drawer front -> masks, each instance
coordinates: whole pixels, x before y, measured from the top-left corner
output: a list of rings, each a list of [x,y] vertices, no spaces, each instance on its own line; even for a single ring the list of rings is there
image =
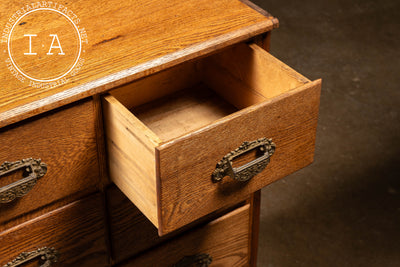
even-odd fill
[[[247,198],[250,194],[275,181],[309,164],[313,161],[321,82],[320,80],[310,81],[256,45],[241,44],[198,61],[188,63],[114,90],[104,100],[104,110],[111,179],[148,218],[159,230],[161,236],[192,222],[218,209],[229,206]]]
[[[7,173],[6,168],[0,169],[0,190],[16,193],[23,191],[18,197],[14,198],[12,193],[8,200],[4,200],[0,204],[0,224],[15,217],[53,202],[61,198],[70,197],[77,199],[90,191],[94,191],[99,179],[99,172],[96,143],[94,110],[92,101],[82,101],[77,104],[71,105],[67,108],[53,112],[49,112],[39,117],[0,130],[0,142],[2,146],[0,150],[0,164],[7,162],[16,162],[27,158],[40,159],[45,165],[47,170],[42,177],[38,177],[36,184],[26,192],[16,184],[24,178],[29,179],[35,177],[24,173],[25,168],[16,168],[15,172]]]
[[[0,234],[0,267],[14,260],[19,256],[23,259],[28,258],[20,253],[31,252],[32,259],[29,263],[35,262],[37,267],[39,262],[43,263],[37,249],[50,248],[55,248],[58,261],[48,266],[106,266],[108,259],[104,237],[105,235],[101,196],[97,195],[92,196],[75,202],[44,215],[10,229]],[[24,263],[17,266],[29,266]],[[55,253],[50,253],[50,257]]]
[[[128,267],[139,266],[173,266],[178,263],[183,264],[175,266],[207,266],[205,265],[195,265],[196,259],[202,258],[206,261],[211,261],[210,266],[249,266],[250,209],[248,204],[231,212],[204,226],[176,238],[120,266]]]
[[[320,88],[318,83],[312,83],[283,97],[265,102],[255,108],[225,119],[203,130],[161,146],[156,149],[158,164],[157,168],[159,180],[158,197],[161,229],[165,232],[181,227],[194,220],[203,216],[216,209],[236,203],[244,199],[257,190],[310,164],[313,160]],[[212,177],[217,165],[225,155],[237,149],[246,141],[254,141],[264,137],[271,138],[276,145],[276,149],[268,165],[263,171],[247,181],[239,181],[226,176],[221,182],[213,182]]]

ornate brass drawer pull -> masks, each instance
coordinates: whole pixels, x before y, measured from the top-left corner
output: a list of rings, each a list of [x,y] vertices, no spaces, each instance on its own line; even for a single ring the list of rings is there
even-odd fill
[[[175,267],[206,267],[210,265],[212,261],[212,257],[210,255],[206,254],[195,254],[197,255],[186,256],[182,258],[179,262],[172,266]]]
[[[215,170],[212,175],[212,181],[217,182],[221,181],[225,176],[229,176],[234,179],[240,181],[248,181],[257,174],[264,170],[270,161],[270,157],[274,154],[276,146],[272,141],[272,139],[263,138],[250,142],[245,142],[238,148],[224,156],[222,160],[218,162]],[[253,150],[259,150],[256,152],[262,154],[257,158],[239,167],[235,168],[233,167],[232,162],[235,159],[248,152]]]
[[[23,264],[40,257],[40,267],[48,267],[50,266],[58,260],[58,252],[54,248],[50,248],[45,247],[41,248],[40,248],[35,251],[27,252],[23,252],[12,261],[7,263],[2,267],[15,267],[20,266]]]
[[[4,162],[0,167],[0,178],[13,172],[20,169],[24,169],[23,178],[15,182],[1,188],[0,189],[0,203],[7,203],[12,201],[17,198],[25,195],[32,189],[39,179],[45,175],[47,171],[47,165],[39,159],[29,158],[14,162]]]

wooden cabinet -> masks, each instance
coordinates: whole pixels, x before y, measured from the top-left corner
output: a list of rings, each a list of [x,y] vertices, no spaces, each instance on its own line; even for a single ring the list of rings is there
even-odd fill
[[[278,26],[278,20],[246,0],[213,1],[205,0],[167,1],[153,0],[111,1],[74,1],[54,10],[52,2],[33,3],[28,9],[50,12],[55,16],[79,15],[78,35],[70,34],[62,38],[85,35],[85,45],[82,49],[79,70],[68,76],[67,82],[53,85],[21,82],[11,64],[0,64],[0,179],[0,266],[36,266],[40,263],[52,266],[185,266],[199,262],[206,266],[254,266],[256,261],[259,214],[259,189],[313,162],[321,80],[311,81],[268,53],[271,30]],[[44,25],[36,25],[40,18],[16,21],[17,12],[7,20],[8,11],[26,12],[27,5],[21,10],[17,1],[0,2],[0,25],[14,24],[20,33],[27,29],[46,36],[54,31],[67,29],[55,19]],[[61,59],[51,53],[51,58],[38,58],[35,62],[46,61],[46,70],[63,69]],[[0,62],[10,62],[10,44],[0,54]],[[44,65],[22,64],[39,76]],[[16,39],[17,51],[23,51],[24,43],[22,36]],[[3,31],[2,40],[8,44],[13,37],[7,38],[7,31]],[[36,53],[20,54],[19,63],[26,56],[33,57]]]

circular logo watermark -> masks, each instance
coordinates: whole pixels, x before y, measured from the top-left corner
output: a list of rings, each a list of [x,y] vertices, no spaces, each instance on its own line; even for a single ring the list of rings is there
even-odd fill
[[[45,1],[40,1],[23,6],[12,15],[9,18],[2,32],[1,39],[1,43],[6,44],[4,51],[7,55],[5,62],[12,75],[22,82],[28,81],[30,86],[38,88],[52,88],[68,82],[69,78],[77,74],[82,67],[85,59],[81,56],[86,52],[85,47],[88,43],[87,34],[85,30],[80,24],[80,20],[76,14],[70,9],[64,5],[55,2]]]

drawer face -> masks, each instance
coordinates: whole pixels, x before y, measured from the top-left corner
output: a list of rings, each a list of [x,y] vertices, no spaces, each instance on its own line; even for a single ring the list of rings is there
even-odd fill
[[[148,218],[158,228],[161,235],[179,228],[213,211],[231,205],[247,198],[250,194],[275,181],[309,164],[313,161],[321,81],[310,81],[254,44],[241,44],[196,62],[190,62],[111,91],[104,99],[104,112],[111,179]],[[225,160],[219,167],[227,165],[226,157],[231,157],[231,177],[236,177],[240,171],[239,180],[225,177],[217,183],[213,177],[218,163]],[[246,152],[238,149],[246,142],[256,143],[261,138],[271,139],[276,148],[273,153],[273,145],[264,146],[269,154],[253,148]],[[246,181],[239,181],[250,177],[249,173],[257,175]],[[262,168],[257,164],[262,161]]]
[[[104,237],[105,235],[103,213],[101,209],[102,205],[101,199],[99,195],[92,195],[92,196],[75,202],[44,215],[10,229],[0,234],[1,245],[0,248],[0,265],[2,266],[18,257],[23,252],[32,252],[44,247],[57,249],[58,254],[58,261],[50,266],[106,266],[108,259]],[[39,266],[40,257],[36,257],[31,261],[37,264],[31,266]]]
[[[46,113],[43,116],[0,130],[0,142],[3,146],[0,150],[0,164],[6,161],[13,162],[28,158],[39,159],[47,165],[47,171],[44,176],[37,180],[36,185],[25,195],[7,203],[0,203],[0,224],[13,218],[51,203],[62,198],[69,197],[76,199],[89,192],[94,191],[99,179],[99,170],[97,156],[95,129],[95,121],[92,101],[82,101],[77,104],[71,105],[66,109]],[[24,177],[23,168],[9,174],[0,176],[0,189],[18,182]]]
[[[121,266],[127,267],[140,266],[173,266],[178,263],[184,261],[190,261],[189,257],[193,255],[207,255],[212,258],[211,266],[249,266],[249,251],[250,219],[249,204],[246,205],[231,212],[204,226],[176,238],[169,242],[149,251]],[[181,266],[201,266],[187,264]]]

